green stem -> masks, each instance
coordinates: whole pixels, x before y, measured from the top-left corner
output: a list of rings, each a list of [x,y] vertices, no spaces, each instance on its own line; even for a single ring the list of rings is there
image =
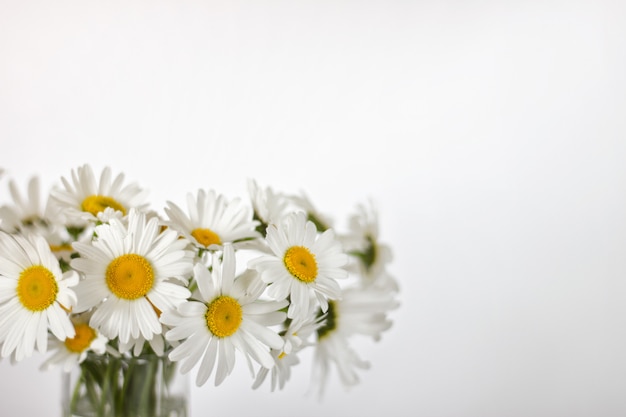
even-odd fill
[[[116,402],[117,407],[116,416],[125,417],[131,410],[130,406],[130,402],[126,398],[126,394],[128,394],[132,389],[133,382],[135,373],[135,369],[137,366],[137,359],[134,357],[132,357],[129,363],[128,367],[123,374],[123,380],[122,389],[118,393],[118,398]]]
[[[107,416],[107,404],[109,403],[110,399],[114,398],[118,370],[118,364],[116,360],[111,360],[108,365],[104,364],[105,370],[104,377],[102,383],[101,393],[101,397],[98,408],[98,416],[103,417]]]
[[[73,386],[72,394],[69,406],[69,413],[74,414],[79,400],[81,395],[81,387],[85,381],[84,375],[84,371],[81,367],[81,371],[79,377],[76,382],[74,388]]]
[[[107,356],[102,357],[95,355],[89,356],[80,366],[80,373],[76,374],[75,384],[68,393],[66,407],[67,415],[80,415],[98,417],[158,417],[157,413],[167,404],[176,403],[179,408],[179,415],[185,415],[185,401],[178,396],[178,391],[169,392],[170,382],[177,371],[176,367],[168,362],[166,358],[160,358],[153,354],[147,354],[140,357],[127,357],[119,358]]]
[[[154,392],[159,388],[156,383],[156,373],[159,358],[154,357],[150,360],[148,364],[147,374],[143,383],[139,402],[140,416],[144,416],[144,412],[146,417],[150,417],[151,406],[157,408],[156,400],[158,399],[158,393]]]

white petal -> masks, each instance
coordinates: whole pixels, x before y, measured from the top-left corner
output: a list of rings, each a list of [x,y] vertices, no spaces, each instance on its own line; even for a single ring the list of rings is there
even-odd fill
[[[233,368],[234,362],[234,348],[231,342],[226,338],[220,340],[218,344],[219,350],[219,360],[217,366],[215,378],[215,386],[219,386],[225,379],[229,375]]]
[[[220,341],[217,337],[212,337],[207,347],[207,349],[201,362],[196,379],[196,385],[201,386],[207,381],[213,369],[216,360],[217,354],[218,345]]]
[[[260,325],[250,320],[244,320],[241,325],[241,328],[245,330],[261,342],[266,345],[272,348],[277,349],[283,349],[284,341],[277,333],[270,329],[266,327]]]

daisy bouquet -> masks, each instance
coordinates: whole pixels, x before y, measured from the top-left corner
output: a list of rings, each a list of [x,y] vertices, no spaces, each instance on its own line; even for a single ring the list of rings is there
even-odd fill
[[[8,180],[10,200],[0,208],[0,356],[17,363],[38,351],[47,355],[41,368],[60,367],[66,375],[73,375],[64,400],[64,415],[129,416],[187,415],[186,404],[179,400],[171,382],[195,369],[195,383],[200,387],[212,377],[215,385],[221,384],[233,371],[237,355],[244,358],[251,373],[251,389],[267,385],[271,391],[284,387],[305,348],[313,351],[312,380],[320,395],[333,369],[346,387],[358,384],[360,372],[370,366],[353,349],[352,337],[360,334],[378,341],[391,324],[389,312],[397,307],[398,284],[386,268],[391,260],[391,249],[379,240],[378,219],[373,203],[358,205],[343,233],[333,226],[333,219],[319,212],[305,195],[280,193],[249,180],[247,198],[228,199],[211,188],[188,193],[185,208],[169,200],[159,213],[148,206],[146,190],[105,168],[98,177],[88,164],[73,170],[42,197],[38,177],[32,178],[24,195],[12,180]]]

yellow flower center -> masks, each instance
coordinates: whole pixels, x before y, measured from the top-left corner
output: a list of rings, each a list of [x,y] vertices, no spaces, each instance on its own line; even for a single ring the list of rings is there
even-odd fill
[[[52,272],[46,268],[40,265],[35,265],[29,267],[22,271],[19,277],[17,287],[17,292],[19,300],[24,307],[32,311],[42,311],[50,307],[56,299],[58,291],[58,286],[55,278]]]
[[[75,337],[71,338],[66,338],[64,343],[67,349],[71,352],[76,353],[80,353],[87,349],[90,345],[92,341],[96,338],[96,331],[87,324],[81,323],[74,326],[75,330]]]
[[[55,245],[51,244],[49,245],[52,252],[56,253],[64,251],[72,251],[73,249],[71,245],[69,244],[65,244]]]
[[[317,263],[314,256],[306,247],[298,246],[293,246],[287,250],[284,256],[284,264],[291,275],[303,282],[308,283],[314,282],[317,276],[318,270]]]
[[[135,254],[125,254],[114,259],[108,266],[106,270],[106,282],[111,292],[120,298],[131,300],[137,299],[146,295],[152,288],[154,281],[154,273],[151,265],[147,259],[142,256]]]
[[[123,215],[126,215],[126,210],[124,206],[114,199],[110,197],[106,196],[96,195],[92,195],[85,198],[82,203],[82,210],[90,213],[95,216],[99,213],[104,211],[108,207],[118,211],[122,212]]]
[[[221,338],[230,336],[235,333],[241,324],[243,315],[242,308],[238,301],[229,296],[219,296],[209,304],[206,312],[205,317],[209,330],[216,336]]]
[[[210,246],[212,244],[218,244],[218,245],[222,243],[220,237],[216,233],[209,229],[201,228],[197,228],[192,231],[191,234],[196,240],[197,242],[206,247]]]

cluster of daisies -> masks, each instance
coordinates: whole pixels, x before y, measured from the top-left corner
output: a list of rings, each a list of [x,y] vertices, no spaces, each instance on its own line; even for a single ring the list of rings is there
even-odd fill
[[[377,215],[372,204],[360,205],[349,220],[346,234],[337,234],[330,219],[317,211],[306,196],[278,193],[249,180],[249,199],[230,199],[209,189],[187,194],[186,209],[168,201],[162,215],[148,208],[146,191],[134,183],[127,184],[122,173],[114,177],[108,166],[97,176],[88,164],[74,170],[41,199],[39,178],[33,176],[24,195],[11,178],[8,182],[10,201],[0,207],[0,356],[17,363],[37,351],[48,354],[42,368],[58,365],[69,372],[92,355],[141,355],[147,352],[177,361],[183,374],[197,368],[196,385],[202,385],[213,375],[217,386],[234,370],[236,354],[244,356],[252,374],[254,389],[268,380],[272,391],[285,385],[302,349],[314,349],[314,378],[321,390],[333,367],[346,387],[359,382],[359,371],[369,366],[351,347],[351,338],[358,334],[378,340],[391,325],[388,313],[397,307],[398,285],[387,269],[392,256],[388,246],[380,242]]]

